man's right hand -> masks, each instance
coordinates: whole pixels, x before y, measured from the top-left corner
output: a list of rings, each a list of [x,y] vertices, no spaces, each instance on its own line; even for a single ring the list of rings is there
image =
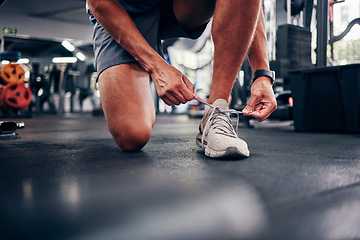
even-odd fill
[[[185,76],[178,70],[174,67],[170,65],[163,61],[155,70],[150,73],[150,75],[153,81],[159,97],[168,105],[172,105],[173,104],[178,105],[182,103],[186,103],[186,102],[191,100],[195,97],[194,92],[194,85],[190,82],[186,76]]]
[[[91,12],[104,29],[125,49],[136,59],[146,72],[148,72],[153,80],[159,97],[168,105],[184,103],[194,98],[194,87],[192,83],[175,68],[162,59],[159,55],[148,43],[140,33],[132,20],[124,8],[120,5],[118,1],[110,0],[102,1],[88,0],[89,8]]]

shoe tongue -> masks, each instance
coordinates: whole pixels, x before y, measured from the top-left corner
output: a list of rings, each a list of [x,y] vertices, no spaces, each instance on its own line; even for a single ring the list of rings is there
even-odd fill
[[[215,107],[219,107],[222,110],[229,110],[228,102],[224,99],[219,98],[219,100],[218,98],[215,102],[214,101],[211,105]]]
[[[217,107],[221,109],[222,110],[229,110],[228,102],[224,99],[219,98],[214,102],[211,104],[213,107]],[[209,106],[205,106],[205,112],[201,122],[201,129],[204,129],[204,127],[211,113],[211,108]],[[228,115],[227,113],[226,115]]]

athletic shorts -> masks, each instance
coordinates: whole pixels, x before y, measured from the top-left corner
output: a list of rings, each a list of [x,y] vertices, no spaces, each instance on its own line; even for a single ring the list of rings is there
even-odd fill
[[[185,32],[176,20],[173,9],[172,1],[164,0],[160,4],[144,14],[129,14],[140,32],[152,48],[162,56],[163,56],[161,41],[162,40],[174,38],[183,37],[194,39],[198,38],[202,34],[205,29],[207,24],[199,27],[190,32]],[[95,19],[93,19],[94,27],[93,40],[93,44],[95,59],[95,63],[98,75],[98,76],[106,69],[113,66],[127,63],[136,62],[136,60],[119,44],[111,37]]]

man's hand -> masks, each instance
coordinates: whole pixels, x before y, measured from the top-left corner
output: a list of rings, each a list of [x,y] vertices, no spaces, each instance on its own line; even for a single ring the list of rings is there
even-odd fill
[[[255,118],[260,122],[265,120],[270,114],[276,110],[277,106],[276,100],[274,94],[271,84],[270,80],[266,77],[260,77],[254,82],[251,88],[251,96],[247,106],[242,111],[245,116],[251,116]]]
[[[151,72],[150,75],[153,81],[159,97],[168,105],[172,105],[173,104],[178,105],[181,103],[185,103],[191,100],[195,97],[194,92],[194,86],[182,73],[172,66],[166,63],[162,63],[160,67],[159,65],[156,70]]]
[[[159,97],[168,105],[184,103],[194,98],[194,87],[192,83],[176,69],[165,62],[153,48],[148,43],[141,34],[133,21],[127,12],[118,1],[110,0],[96,1],[98,0],[87,0],[91,12],[96,18],[104,29],[125,49],[133,56],[146,72],[148,72],[153,80]]]

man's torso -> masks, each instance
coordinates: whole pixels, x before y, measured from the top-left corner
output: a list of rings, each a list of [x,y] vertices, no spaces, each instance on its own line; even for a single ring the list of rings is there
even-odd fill
[[[161,0],[118,0],[121,5],[130,13],[142,13],[146,12],[150,10],[160,3]]]

